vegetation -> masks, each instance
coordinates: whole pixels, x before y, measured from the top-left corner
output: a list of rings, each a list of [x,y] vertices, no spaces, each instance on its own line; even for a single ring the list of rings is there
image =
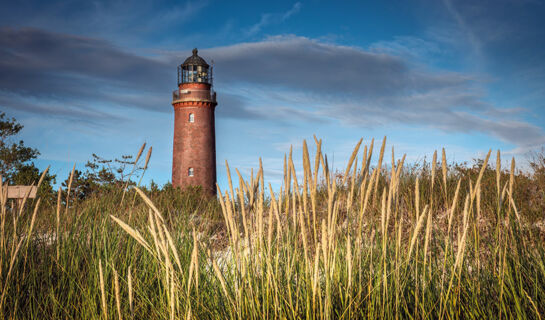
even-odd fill
[[[312,157],[303,142],[303,172],[297,176],[291,153],[285,159],[283,185],[277,191],[264,181],[262,167],[247,182],[239,175],[235,180],[228,168],[229,190],[219,190],[218,199],[206,198],[196,189],[181,191],[171,186],[127,189],[127,184],[105,189],[80,199],[72,189],[75,173],[68,179],[65,192],[59,192],[56,206],[42,206],[39,199],[15,211],[1,191],[0,270],[0,309],[4,318],[110,319],[321,318],[431,318],[529,318],[540,319],[545,312],[545,249],[543,243],[543,170],[545,163],[537,157],[531,174],[516,171],[514,161],[506,171],[497,152],[495,167],[490,154],[473,165],[448,165],[444,152],[429,163],[406,166],[403,159],[393,159],[386,169],[384,156],[385,140],[380,149],[377,166],[371,166],[373,143],[362,151],[359,142],[343,173],[330,171],[326,156],[321,153],[321,141],[315,140],[317,148]]]
[[[8,119],[4,113],[0,111],[0,177],[3,177],[9,184],[24,185],[29,185],[37,181],[41,174],[39,170],[32,161],[40,154],[37,149],[25,146],[23,140],[13,141],[15,136],[23,129],[23,126],[17,122],[15,118]],[[55,176],[46,174],[43,180],[42,187],[38,193],[43,199],[52,194],[52,189],[51,185],[55,182]]]
[[[62,182],[65,192],[70,181],[70,192],[77,200],[83,200],[94,194],[101,194],[116,189],[126,188],[137,184],[132,178],[145,171],[152,152],[151,146],[148,150],[144,166],[136,165],[146,147],[145,143],[141,148],[135,159],[130,155],[123,155],[118,159],[106,159],[93,153],[91,160],[86,163],[84,172],[74,168],[71,177]],[[40,155],[38,149],[25,146],[23,139],[15,142],[15,138],[24,127],[14,118],[7,118],[5,113],[0,113],[0,176],[10,185],[30,185],[37,182],[43,173],[35,165],[33,161]],[[47,172],[43,175],[38,194],[46,204],[53,205],[56,198],[53,186],[56,182],[56,176]],[[138,183],[141,183],[142,174]],[[62,199],[67,198],[63,195]]]
[[[76,170],[74,166],[72,175],[61,184],[66,189],[70,189],[70,191],[76,199],[83,200],[88,198],[93,195],[102,194],[136,185],[138,185],[130,179],[141,172],[140,180],[138,183],[139,186],[146,169],[152,153],[152,147],[148,149],[147,155],[143,166],[139,166],[138,163],[146,146],[144,142],[135,159],[130,155],[123,155],[120,159],[116,158],[113,160],[105,159],[93,153],[92,160],[88,161],[85,166],[85,171]]]

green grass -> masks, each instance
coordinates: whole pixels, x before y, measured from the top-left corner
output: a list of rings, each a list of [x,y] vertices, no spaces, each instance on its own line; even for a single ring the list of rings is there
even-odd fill
[[[56,203],[29,202],[21,212],[14,212],[2,196],[0,259],[1,312],[5,319],[51,318],[60,319],[201,319],[234,318],[244,319],[311,318],[335,319],[378,318],[450,319],[455,318],[540,318],[545,312],[545,255],[542,231],[537,223],[542,220],[540,176],[489,166],[490,157],[472,167],[449,165],[435,157],[430,165],[403,167],[403,160],[392,160],[387,169],[382,164],[384,151],[379,154],[380,167],[370,167],[371,147],[362,152],[359,143],[344,173],[331,172],[320,150],[321,141],[317,141],[318,148],[312,160],[303,144],[303,173],[296,177],[291,154],[286,161],[282,190],[273,190],[263,179],[263,168],[249,181],[229,176],[229,187],[216,200],[201,196],[197,190],[180,191],[172,188],[123,194],[123,190],[109,190],[82,201],[61,199],[57,217]]]

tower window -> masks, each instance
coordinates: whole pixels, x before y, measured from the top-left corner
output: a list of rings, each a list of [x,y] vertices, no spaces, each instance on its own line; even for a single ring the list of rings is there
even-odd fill
[[[194,170],[193,168],[189,168],[188,171],[188,175],[189,177],[193,177],[194,175]]]
[[[191,113],[189,115],[189,122],[193,123],[194,121],[194,115],[195,114]]]

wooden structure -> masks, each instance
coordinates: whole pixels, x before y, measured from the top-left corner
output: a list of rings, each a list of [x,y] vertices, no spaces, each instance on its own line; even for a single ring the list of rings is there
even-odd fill
[[[36,197],[37,193],[37,187],[35,186],[7,186],[7,198],[10,199],[15,199],[17,203],[17,205],[19,208],[22,204],[25,197],[29,199],[34,198]]]
[[[8,199],[12,198],[13,199],[24,199],[27,195],[28,193],[28,198],[35,198],[37,193],[37,187],[35,186],[8,186]]]

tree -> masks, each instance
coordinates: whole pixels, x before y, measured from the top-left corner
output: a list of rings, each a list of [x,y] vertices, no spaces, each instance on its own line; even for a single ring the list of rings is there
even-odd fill
[[[31,161],[37,158],[40,154],[37,149],[25,146],[24,141],[13,142],[14,138],[24,127],[17,122],[15,118],[8,119],[3,111],[0,115],[0,174],[9,184],[26,185],[30,185],[33,183],[37,183],[42,173]],[[42,186],[38,192],[39,196],[52,195],[52,188],[51,184],[55,182],[55,176],[48,173],[44,178]]]
[[[136,165],[132,155],[122,155],[120,159],[116,158],[112,160],[104,158],[93,153],[92,158],[85,165],[86,171],[75,170],[72,180],[70,191],[74,198],[82,200],[92,195],[102,191],[115,190],[123,190],[124,187],[130,185],[137,185],[132,179],[145,168]],[[62,184],[63,188],[67,188],[70,183],[69,176]]]
[[[22,130],[23,126],[16,121],[14,117],[10,119],[6,118],[5,113],[0,113],[0,174],[5,178],[9,180],[22,166],[28,165],[28,162],[36,158],[41,153],[36,149],[25,146],[23,141],[21,139],[18,143],[12,142],[12,137],[18,134]]]

